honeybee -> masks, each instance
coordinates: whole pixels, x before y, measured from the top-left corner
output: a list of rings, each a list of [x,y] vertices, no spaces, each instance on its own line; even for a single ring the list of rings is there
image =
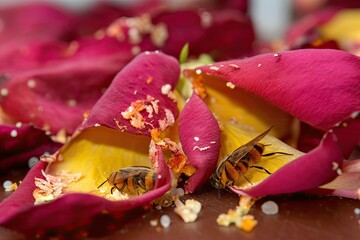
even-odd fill
[[[242,176],[251,184],[251,182],[245,175],[249,168],[256,168],[265,171],[268,175],[272,174],[262,166],[256,165],[262,157],[271,156],[276,154],[291,155],[293,154],[282,152],[274,152],[263,154],[266,145],[260,143],[258,142],[268,134],[272,127],[267,130],[253,139],[247,143],[234,150],[231,154],[226,156],[218,165],[216,170],[212,177],[212,181],[211,182],[213,186],[219,189],[222,188],[224,189],[228,186],[233,186]]]
[[[130,195],[139,195],[140,193],[147,192],[153,189],[155,185],[156,179],[156,172],[150,168],[146,167],[138,166],[134,166],[130,167],[126,167],[110,174],[110,176],[102,183],[97,187],[99,188],[107,182],[111,185],[114,185],[111,189],[111,195],[115,189],[122,193],[127,193]]]

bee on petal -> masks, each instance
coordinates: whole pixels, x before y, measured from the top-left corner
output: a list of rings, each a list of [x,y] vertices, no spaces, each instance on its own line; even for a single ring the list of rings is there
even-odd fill
[[[107,182],[112,186],[111,191],[111,195],[115,189],[122,193],[126,193],[130,195],[139,195],[142,193],[147,192],[153,189],[155,185],[156,177],[156,173],[153,169],[146,167],[138,166],[129,167],[123,168],[115,172],[111,173],[109,177],[102,183],[97,187],[99,188]]]
[[[271,156],[276,154],[291,155],[293,154],[282,152],[274,152],[263,154],[265,147],[268,146],[258,142],[262,139],[268,134],[272,127],[267,130],[253,139],[247,143],[234,150],[231,154],[226,156],[223,160],[220,161],[214,174],[213,174],[211,182],[213,186],[219,189],[221,188],[224,189],[228,186],[233,186],[242,176],[251,184],[252,184],[250,180],[245,175],[249,168],[255,168],[264,171],[269,174],[271,174],[268,170],[258,164],[261,158],[264,157]]]

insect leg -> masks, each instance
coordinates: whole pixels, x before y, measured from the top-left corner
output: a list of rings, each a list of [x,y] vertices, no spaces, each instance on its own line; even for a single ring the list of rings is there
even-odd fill
[[[292,155],[293,155],[293,154],[282,152],[274,152],[265,154],[262,155],[263,157],[275,155],[276,154],[289,155],[289,156]]]
[[[270,175],[271,174],[268,170],[261,166],[257,166],[253,165],[249,167],[252,168],[256,168],[262,170],[263,170]]]

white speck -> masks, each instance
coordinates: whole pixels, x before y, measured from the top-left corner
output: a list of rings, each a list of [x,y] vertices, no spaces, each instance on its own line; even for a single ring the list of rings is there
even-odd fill
[[[136,95],[138,91],[136,90],[135,89],[133,94]]]
[[[229,82],[227,82],[226,85],[228,87],[231,89],[234,89],[236,87],[233,83]]]
[[[74,99],[70,99],[70,101],[69,99],[67,103],[69,107],[75,107],[77,105],[77,101]]]
[[[138,46],[133,46],[131,49],[131,53],[134,55],[136,55],[140,53],[141,52],[141,48]]]
[[[171,222],[171,220],[169,216],[167,215],[162,215],[160,218],[160,223],[163,228],[168,228],[170,226]]]
[[[3,98],[4,97],[8,96],[9,92],[7,88],[3,88],[0,90],[0,94]]]
[[[28,167],[31,168],[34,166],[35,166],[36,163],[39,162],[39,158],[37,157],[31,157],[28,161]]]
[[[230,67],[237,69],[241,69],[240,68],[238,65],[234,64],[229,64],[229,68]]]
[[[161,52],[159,50],[155,50],[154,53],[157,54]]]
[[[13,129],[10,133],[10,136],[13,137],[17,137],[18,133],[17,130]]]
[[[203,151],[211,148],[210,147],[210,146],[201,147],[197,146],[194,146],[193,150],[200,149],[198,150]]]
[[[274,57],[281,57],[281,54],[280,53],[276,53],[275,52]]]
[[[263,65],[260,63],[256,66],[259,68]]]
[[[146,55],[150,55],[152,53],[149,51],[145,51],[144,54]]]
[[[161,177],[163,176],[159,174],[157,177],[159,179],[163,178]]]
[[[7,180],[3,182],[3,188],[5,189],[9,188],[13,183],[11,182],[13,181]]]
[[[212,19],[212,15],[208,12],[205,11],[200,14],[201,21],[201,25],[203,28],[207,28],[211,26],[213,21]]]
[[[211,141],[210,144],[215,144],[217,142],[215,141]]]
[[[273,215],[278,213],[279,209],[277,204],[273,201],[268,201],[264,202],[261,206],[261,208],[262,212],[266,214],[267,215]]]
[[[21,128],[22,126],[22,122],[17,122],[15,126],[18,128]]]
[[[359,116],[360,112],[360,111],[356,111],[358,112],[355,112],[351,114],[351,118],[355,119],[356,118]]]
[[[219,71],[219,67],[213,66],[212,65],[209,69],[217,71],[218,69]]]
[[[164,95],[170,94],[169,93],[171,90],[171,85],[170,84],[166,84],[161,87],[161,93]]]
[[[342,174],[342,170],[339,168],[337,168],[336,171],[338,175],[341,175]]]
[[[195,73],[199,75],[203,72],[202,71],[201,69],[196,69]]]
[[[354,212],[356,215],[360,215],[360,208],[356,208],[355,207]]]
[[[102,126],[98,123],[95,123],[94,126],[97,127]]]
[[[151,220],[149,222],[150,226],[155,227],[158,225],[158,220],[156,219]]]
[[[30,88],[35,88],[36,84],[36,81],[33,79],[29,79],[27,82],[27,86]]]
[[[198,137],[194,137],[195,142],[196,141],[199,141],[201,139]]]
[[[339,164],[336,162],[332,162],[332,170],[334,170],[334,171],[338,169],[339,168]]]

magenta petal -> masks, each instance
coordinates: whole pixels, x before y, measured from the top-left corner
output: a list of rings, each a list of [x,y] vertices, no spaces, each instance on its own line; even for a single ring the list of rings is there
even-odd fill
[[[315,127],[323,130],[327,130],[360,108],[360,86],[359,82],[360,76],[360,58],[345,52],[336,50],[322,49],[309,49],[305,50],[288,51],[276,54],[265,54],[241,60],[234,60],[217,63],[211,66],[204,66],[200,68],[203,74],[210,74],[231,82],[238,87],[255,94],[261,97],[301,120]]]
[[[197,169],[195,173],[190,177],[186,186],[185,187],[186,192],[193,192],[197,187],[208,179],[214,171],[216,167],[220,149],[220,131],[218,123],[204,102],[194,92],[190,99],[189,99],[179,117],[179,125],[178,127],[180,140],[184,151],[188,158],[189,163]]]
[[[119,214],[125,211],[148,204],[153,200],[161,196],[171,188],[171,171],[167,166],[163,157],[162,150],[158,148],[157,160],[158,164],[157,176],[161,176],[161,178],[157,178],[156,185],[154,190],[133,198],[127,200],[117,201],[111,201],[94,195],[86,194],[68,194],[50,203],[34,206],[33,204],[34,200],[32,196],[33,190],[35,189],[34,180],[35,177],[42,177],[41,172],[45,168],[47,164],[43,162],[39,162],[36,166],[32,168],[18,189],[9,197],[0,204],[0,210],[2,213],[0,217],[0,225],[23,233],[33,234],[38,231],[44,231],[65,229],[67,227],[75,226],[83,221],[87,221],[92,217],[105,211],[111,214]]]
[[[18,165],[27,166],[28,160],[32,157],[38,157],[44,154],[45,152],[52,153],[61,147],[61,144],[52,141],[49,136],[47,136],[43,130],[37,129],[31,126],[23,124],[23,125],[18,127],[14,126],[6,125],[0,125],[0,171],[5,170]]]
[[[360,116],[354,114],[353,117],[347,119],[337,126],[329,130],[325,135],[319,146],[308,153],[291,162],[283,167],[259,184],[249,189],[238,189],[232,188],[233,191],[239,194],[249,195],[254,197],[279,194],[290,193],[309,190],[316,188],[334,179],[337,175],[337,169],[341,168],[346,150],[349,150],[343,146],[351,146],[354,148],[360,139]]]
[[[146,135],[150,136],[150,129],[157,128],[163,130],[168,126],[173,124],[178,112],[176,103],[171,95],[171,91],[175,86],[178,80],[180,71],[178,61],[172,57],[159,52],[146,52],[140,54],[121,71],[115,78],[109,88],[93,108],[85,123],[80,128],[80,130],[93,126],[103,125],[111,128],[138,134]],[[137,107],[144,109],[136,111]]]

